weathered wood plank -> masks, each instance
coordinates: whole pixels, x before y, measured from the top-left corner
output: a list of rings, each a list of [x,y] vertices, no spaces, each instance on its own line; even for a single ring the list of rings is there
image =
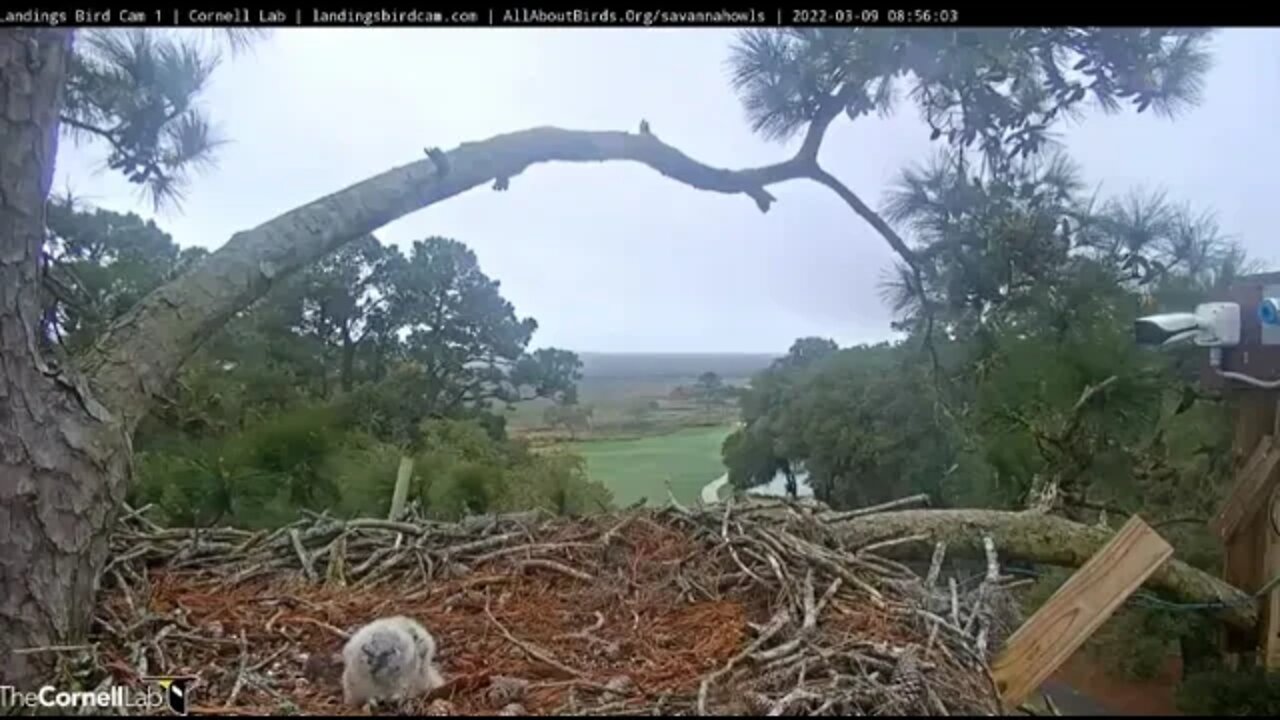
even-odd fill
[[[1232,390],[1235,421],[1232,451],[1236,477],[1240,477],[1263,437],[1273,434],[1277,419],[1278,392],[1247,388]],[[1266,559],[1265,555],[1266,537],[1265,526],[1271,521],[1262,513],[1255,513],[1245,520],[1232,536],[1224,542],[1224,580],[1231,585],[1247,592],[1257,592],[1266,581],[1265,572]],[[1260,645],[1258,631],[1263,625],[1259,624],[1250,632],[1227,627],[1223,637],[1227,665],[1237,667],[1243,655],[1256,653]],[[1260,614],[1266,609],[1265,605],[1258,608]]]
[[[1263,601],[1260,614],[1261,635],[1260,640],[1260,649],[1265,667],[1270,670],[1280,670],[1280,587],[1271,589]],[[1265,518],[1267,540],[1265,552],[1266,582],[1280,575],[1280,486],[1272,492],[1265,512],[1260,514]],[[1277,410],[1274,417],[1273,438],[1280,438],[1280,394],[1277,394]]]
[[[1120,605],[1153,573],[1172,556],[1174,548],[1137,516],[1132,516],[1109,542],[1063,584],[1059,590],[1008,639],[1002,652],[993,664],[992,673],[1006,709],[1018,707],[1109,618]]]
[[[1274,436],[1267,435],[1260,439],[1246,464],[1237,477],[1231,492],[1218,514],[1211,522],[1210,529],[1224,542],[1228,542],[1244,527],[1249,525],[1255,513],[1267,507],[1267,501],[1280,482],[1280,446],[1275,445]]]
[[[1260,616],[1260,650],[1265,667],[1270,670],[1280,670],[1280,588],[1272,588],[1263,600]],[[1265,519],[1267,542],[1265,554],[1266,566],[1266,575],[1268,580],[1280,574],[1280,532],[1276,532],[1280,525],[1280,488],[1271,494],[1264,513],[1260,513]]]

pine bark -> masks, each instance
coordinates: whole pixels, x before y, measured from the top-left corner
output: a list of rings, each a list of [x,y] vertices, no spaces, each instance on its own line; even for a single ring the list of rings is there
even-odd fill
[[[12,651],[68,642],[84,636],[98,575],[107,555],[107,532],[124,498],[129,442],[118,421],[82,393],[85,384],[41,355],[40,255],[44,237],[45,208],[57,154],[57,118],[72,35],[68,30],[16,28],[0,30],[0,684],[29,688],[49,670],[54,654]]]
[[[904,258],[911,255],[905,244],[849,191],[817,167],[816,148],[827,121],[815,124],[796,158],[771,165],[734,171],[701,164],[650,134],[534,128],[464,145],[376,175],[236,235],[196,267],[146,297],[120,319],[70,368],[52,367],[40,353],[40,255],[44,232],[44,212],[57,151],[57,119],[72,37],[68,29],[0,28],[0,683],[28,687],[48,669],[49,653],[12,653],[16,649],[76,643],[89,627],[97,581],[107,556],[107,534],[122,504],[129,468],[129,435],[185,361],[232,316],[268,291],[274,283],[351,241],[401,217],[491,181],[500,189],[531,165],[549,162],[634,161],[695,189],[748,196],[765,212],[775,200],[765,187],[790,180],[811,179],[831,188],[856,212],[871,222]],[[1043,562],[1079,564],[1106,539],[1104,533],[1054,519],[979,511],[908,511],[858,519],[846,532],[863,541],[925,531],[958,547],[975,547],[982,532],[994,533],[1003,553]],[[1240,605],[1224,614],[1227,621],[1247,626],[1257,613],[1241,601],[1242,592],[1180,563],[1170,562],[1150,582],[1188,599],[1220,598]]]

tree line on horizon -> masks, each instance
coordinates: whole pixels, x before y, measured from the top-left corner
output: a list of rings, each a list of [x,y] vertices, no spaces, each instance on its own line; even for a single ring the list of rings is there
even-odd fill
[[[540,127],[440,151],[268,220],[205,256],[162,241],[142,223],[48,202],[60,133],[106,147],[106,164],[163,203],[180,199],[221,144],[199,101],[219,63],[189,35],[146,29],[0,28],[0,73],[12,82],[0,101],[0,328],[0,475],[24,479],[0,504],[11,531],[0,538],[1,650],[78,642],[88,628],[109,532],[126,495],[202,523],[253,511],[264,524],[301,505],[384,506],[360,497],[351,475],[431,479],[413,495],[435,512],[459,514],[520,505],[586,512],[607,502],[569,458],[536,455],[505,436],[496,406],[540,396],[571,402],[579,360],[563,350],[527,351],[533,321],[519,317],[457,241],[425,238],[405,253],[389,253],[369,234],[403,215],[485,183],[502,190],[532,162],[637,160],[692,188],[747,196],[763,212],[778,202],[768,186],[800,179],[830,190],[896,252],[901,262],[886,291],[908,343],[842,350],[808,338],[758,377],[743,400],[744,428],[724,448],[735,484],[745,487],[771,468],[804,466],[821,497],[841,507],[920,488],[947,503],[976,502],[1090,517],[1109,507],[1204,512],[1223,479],[1221,403],[1190,386],[1187,356],[1160,357],[1132,347],[1126,323],[1140,308],[1180,305],[1240,272],[1245,260],[1204,216],[1138,197],[1096,205],[1088,201],[1066,156],[1054,147],[1052,129],[1093,109],[1176,114],[1199,103],[1208,67],[1207,30],[1166,28],[799,28],[744,30],[730,49],[729,77],[754,131],[767,140],[800,140],[793,156],[770,166],[736,171],[705,166],[647,132],[608,135]],[[904,107],[916,110],[939,150],[936,162],[909,172],[879,212],[820,164],[818,151],[831,124]],[[0,682],[21,685],[48,671],[48,657],[9,655]],[[1167,530],[1184,560],[1204,558],[1194,523]],[[1194,636],[1155,612],[1143,637]],[[222,33],[234,50],[261,33],[233,28]],[[391,503],[409,493],[400,482]]]

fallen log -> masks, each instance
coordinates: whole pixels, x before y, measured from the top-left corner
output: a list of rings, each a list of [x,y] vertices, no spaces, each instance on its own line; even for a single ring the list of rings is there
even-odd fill
[[[956,510],[910,510],[883,512],[828,524],[850,550],[903,536],[925,536],[929,541],[896,545],[877,551],[884,556],[927,560],[933,552],[933,543],[947,542],[948,553],[983,557],[983,535],[989,535],[999,547],[1002,558],[1068,567],[1080,567],[1115,534],[1105,529],[1073,522],[1060,517],[1031,512],[960,509]],[[1220,579],[1173,558],[1148,578],[1145,587],[1167,594],[1176,601],[1191,603],[1223,604],[1219,609],[1207,608],[1229,625],[1252,631],[1257,624],[1257,605],[1252,596]]]

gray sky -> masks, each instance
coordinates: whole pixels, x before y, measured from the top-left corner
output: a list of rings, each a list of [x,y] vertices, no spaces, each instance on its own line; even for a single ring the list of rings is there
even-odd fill
[[[196,180],[180,213],[162,213],[156,221],[182,245],[220,246],[235,232],[396,165],[420,158],[425,145],[452,146],[529,126],[632,130],[646,117],[657,135],[701,161],[730,168],[781,160],[792,150],[753,137],[727,81],[724,64],[733,33],[715,29],[461,29],[457,30],[299,29],[278,31],[250,54],[221,66],[204,102],[230,144],[221,150],[219,166]],[[762,216],[749,198],[698,192],[637,165],[536,166],[515,179],[505,194],[481,188],[402,219],[377,233],[397,245],[430,235],[450,236],[470,245],[522,315],[533,315],[541,326],[533,344],[599,351],[784,351],[795,337],[822,334],[844,344],[888,338],[890,316],[879,299],[878,285],[894,256],[881,239],[826,189],[803,181],[774,187],[779,203]],[[1150,115],[1092,115],[1064,134],[1068,149],[1106,194],[1138,186],[1167,189],[1171,197],[1216,211],[1222,227],[1263,260],[1280,266],[1275,227],[1280,219],[1280,138],[1280,30],[1225,30],[1218,35],[1204,104],[1173,123]],[[874,206],[900,169],[929,157],[928,135],[908,103],[891,119],[838,120],[821,154],[825,167]],[[55,185],[107,209],[153,214],[129,184],[100,168],[102,150],[64,141]]]

